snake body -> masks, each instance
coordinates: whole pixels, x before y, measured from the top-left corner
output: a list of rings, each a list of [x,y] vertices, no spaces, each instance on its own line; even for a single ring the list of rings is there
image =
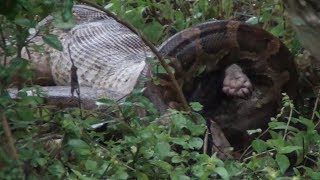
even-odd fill
[[[52,77],[56,85],[70,85],[70,71],[73,60],[77,69],[78,79],[80,86],[91,87],[97,90],[105,91],[100,96],[106,96],[115,100],[121,99],[132,91],[141,73],[145,66],[145,60],[148,54],[150,54],[149,49],[140,39],[139,37],[124,26],[108,16],[104,13],[94,8],[82,5],[75,5],[73,9],[74,16],[76,20],[76,25],[71,29],[67,31],[63,31],[57,28],[51,28],[50,33],[59,36],[63,46],[63,51],[59,51],[45,45],[45,50],[47,54],[44,57],[43,52],[32,51],[31,56],[33,67],[39,74]],[[38,29],[51,27],[52,17],[48,17],[39,23]],[[33,43],[38,44],[44,44],[41,38],[41,34],[37,34],[37,36],[32,38]]]
[[[241,131],[266,125],[270,116],[275,114],[280,102],[282,92],[286,92],[293,98],[295,97],[297,76],[292,57],[288,49],[276,38],[269,33],[259,28],[235,21],[210,21],[187,29],[171,37],[158,48],[160,53],[170,60],[169,64],[175,71],[175,75],[189,101],[199,101],[204,105],[203,114],[219,123],[223,128]],[[86,86],[103,91],[99,96],[105,96],[117,100],[130,93],[143,75],[149,77],[152,73],[161,79],[160,85],[154,85],[150,80],[146,85],[146,94],[161,112],[175,103],[172,107],[180,107],[174,91],[167,75],[153,72],[145,62],[146,57],[153,54],[140,38],[125,27],[106,15],[102,11],[82,5],[75,5],[73,9],[78,24],[69,31],[51,30],[60,37],[64,48],[62,52],[46,47],[50,57],[47,63],[39,62],[43,66],[34,65],[38,72],[43,71],[43,67],[50,67],[47,73],[41,74],[52,74],[54,80],[57,85],[69,85],[70,79],[71,58],[75,63],[78,70],[79,82],[81,86]],[[219,83],[223,77],[224,69],[233,64],[237,64],[250,79],[254,87],[252,95],[246,99],[240,98],[234,98],[226,96],[220,91],[221,87]],[[39,53],[33,52],[31,59],[41,56]],[[41,40],[35,38],[34,43],[41,44]]]
[[[240,132],[244,132],[248,129],[253,129],[265,127],[269,121],[269,118],[275,115],[280,105],[281,93],[286,92],[293,100],[296,96],[296,92],[297,74],[293,58],[289,51],[282,42],[266,31],[262,29],[237,21],[210,21],[190,28],[178,33],[170,38],[160,46],[159,51],[164,55],[172,59],[170,64],[175,70],[175,75],[180,84],[190,101],[197,101],[204,105],[203,114],[217,122],[228,136],[232,136]],[[223,70],[235,63],[242,68],[244,72],[249,78],[254,87],[252,95],[246,99],[229,97],[221,92],[221,79],[223,79]],[[175,96],[170,95],[173,91],[170,87],[170,83],[164,83],[165,85],[160,86],[162,97],[168,103],[171,101],[176,101]],[[166,76],[162,79],[168,79]]]

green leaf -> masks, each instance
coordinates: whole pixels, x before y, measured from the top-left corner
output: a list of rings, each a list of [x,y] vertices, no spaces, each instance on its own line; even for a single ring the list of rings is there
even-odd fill
[[[271,129],[278,130],[285,130],[286,129],[293,132],[299,132],[300,130],[292,126],[282,125],[284,126],[278,126]]]
[[[178,112],[170,116],[171,120],[171,121],[178,130],[180,130],[185,127],[186,127],[187,121],[185,117],[182,113]]]
[[[173,180],[190,180],[190,177],[189,177],[184,174],[182,173],[184,172],[180,172],[175,170],[175,172],[174,170],[171,174],[170,172],[170,179]]]
[[[39,166],[44,166],[47,162],[48,161],[44,158],[37,158],[36,161]]]
[[[64,50],[63,49],[62,43],[61,42],[56,35],[50,34],[47,35],[42,37],[43,41],[50,46],[60,51]]]
[[[265,142],[270,146],[278,148],[284,147],[286,144],[285,140],[284,140],[281,138],[277,139],[270,139]]]
[[[193,110],[199,112],[197,111],[201,111],[203,109],[203,105],[202,105],[198,102],[191,102],[190,105]]]
[[[281,147],[278,149],[277,149],[279,153],[284,154],[290,153],[297,150],[301,150],[303,148],[299,146],[284,146],[286,147]]]
[[[259,139],[257,139],[253,141],[252,144],[253,149],[258,153],[260,153],[266,151],[268,147],[266,143],[263,141]]]
[[[65,171],[64,167],[60,161],[57,161],[56,163],[48,167],[48,171],[53,175],[59,178],[60,179],[63,175],[65,172]]]
[[[71,17],[67,22],[66,20],[68,19],[64,19],[60,13],[59,15],[57,15],[54,17],[53,26],[57,28],[63,29],[67,29],[68,30],[72,28],[76,25],[76,17],[75,19],[72,15],[72,19]]]
[[[87,143],[80,139],[73,139],[69,140],[68,144],[73,147],[76,148],[81,148],[79,149],[84,148],[90,148],[90,147]]]
[[[269,127],[273,129],[273,128],[282,127],[286,127],[287,125],[285,122],[273,121],[268,123]]]
[[[170,147],[169,143],[167,142],[160,142],[156,144],[155,148],[155,152],[158,156],[160,159],[164,159],[166,157],[170,155],[171,148]]]
[[[259,22],[257,17],[255,16],[252,17],[247,20],[246,19],[246,23],[253,25],[257,25],[258,23]]]
[[[238,162],[232,161],[225,161],[224,164],[224,166],[228,172],[230,177],[237,176],[241,175],[243,172],[244,171],[242,162],[236,161]]]
[[[143,27],[144,34],[146,34],[147,35],[149,40],[155,43],[160,40],[160,36],[162,33],[163,26],[159,23],[155,21],[151,23],[146,26],[146,24],[144,29]]]
[[[190,138],[190,136],[186,135],[182,136],[180,136],[176,138],[172,138],[171,141],[176,144],[180,145],[184,147],[187,143],[187,140],[191,139]]]
[[[187,125],[186,127],[190,130],[192,135],[195,136],[203,135],[203,134],[205,130],[205,124],[200,124],[198,125],[193,122],[190,120],[187,121]]]
[[[124,180],[128,179],[129,176],[124,167],[120,167],[122,168],[118,168],[116,172],[110,177],[110,179],[119,180]]]
[[[68,145],[70,145],[77,154],[82,155],[89,155],[91,154],[90,147],[87,143],[80,139],[72,139],[68,141]]]
[[[293,121],[295,121],[299,122],[307,127],[307,131],[309,131],[309,132],[314,130],[315,128],[315,124],[309,119],[305,118],[301,116],[298,118],[292,118]]]
[[[81,134],[82,128],[82,127],[75,123],[76,122],[72,119],[66,118],[62,121],[62,126],[66,132],[71,133],[72,133],[78,136],[79,135]]]
[[[282,139],[283,137],[283,135],[281,133],[273,131],[274,130],[269,130],[270,136],[271,134],[271,139]]]
[[[81,180],[88,180],[91,179],[87,177],[80,172],[74,169],[71,169],[72,172]]]
[[[311,180],[312,179],[317,180],[315,179],[320,179],[320,172],[318,170],[314,170],[308,167],[303,167],[306,171],[306,175],[308,178],[309,176]]]
[[[33,87],[34,88],[25,88],[21,89],[18,93],[18,97],[21,98],[21,103],[24,105],[32,107],[37,107],[41,104],[43,103],[43,99],[40,97],[44,97],[42,91],[38,89]]]
[[[16,57],[17,58],[13,58],[10,62],[10,69],[15,70],[26,70],[29,64],[29,61],[27,59]]]
[[[63,8],[64,8],[62,13],[63,21],[65,21],[65,22],[70,20],[72,18],[73,14],[72,15],[73,0],[64,0],[63,3]]]
[[[189,143],[190,148],[196,149],[200,149],[201,148],[203,144],[203,140],[201,138],[197,137],[194,137],[190,139],[188,145]]]
[[[223,167],[218,167],[214,169],[214,173],[215,172],[220,175],[222,179],[226,180],[230,179],[229,175],[225,168]]]
[[[208,171],[204,168],[203,167],[203,166],[196,164],[192,166],[192,170],[193,176],[194,174],[197,178],[198,176],[198,179],[207,179],[208,175],[209,175]]]
[[[171,160],[172,163],[181,163],[183,160],[181,156],[175,155],[177,156],[173,156]]]
[[[140,180],[149,180],[148,176],[144,173],[140,172],[137,172],[136,175],[137,179]]]
[[[172,165],[164,161],[160,160],[156,160],[153,162],[151,163],[161,168],[167,172],[167,173],[171,173],[172,169],[173,169]]]
[[[97,170],[97,162],[96,161],[88,160],[87,160],[85,164],[85,168],[88,170],[93,171]]]
[[[293,170],[296,176],[301,176],[301,174],[298,169],[294,167]]]
[[[15,24],[19,25],[23,27],[31,27],[32,25],[32,21],[31,21],[28,19],[20,17],[21,18],[17,18],[14,20]]]
[[[111,7],[115,4],[113,3],[108,3],[105,7],[104,5],[104,9],[108,9],[107,10],[111,8],[113,8]]]
[[[274,36],[278,37],[283,36],[285,31],[283,23],[279,23],[276,27],[272,28],[270,31]]]
[[[117,104],[114,100],[103,98],[101,100],[100,98],[97,102],[97,105],[100,106],[105,106],[112,107],[117,105]]]
[[[281,172],[283,173],[281,174],[284,174],[290,165],[290,164],[289,160],[287,156],[282,154],[276,154],[276,159],[275,159],[279,167]]]
[[[222,7],[223,13],[224,11],[227,17],[231,16],[231,14],[233,10],[233,0],[222,0]]]
[[[271,13],[268,13],[266,12],[264,13],[260,16],[259,21],[263,22],[267,22],[271,20],[272,20],[273,17]]]
[[[32,109],[21,108],[17,108],[19,109],[16,109],[17,113],[21,119],[21,120],[26,121],[32,121],[36,120],[34,118]]]

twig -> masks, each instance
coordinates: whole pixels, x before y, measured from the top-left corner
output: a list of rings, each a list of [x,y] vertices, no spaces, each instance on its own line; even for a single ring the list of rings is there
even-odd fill
[[[204,140],[203,150],[203,154],[206,154],[208,151],[208,138],[209,140],[208,135],[209,137],[208,129],[210,128],[206,128],[205,132],[205,136],[203,142]],[[206,127],[208,127],[207,125]]]
[[[35,34],[33,34],[33,36],[29,38],[25,41],[24,46],[26,46],[31,42],[32,42],[33,39],[37,37],[40,33],[40,29],[39,28]]]
[[[248,154],[252,153],[253,150],[252,150],[249,152],[248,152],[252,146],[251,144],[250,146],[248,146],[242,154],[240,158],[238,159],[241,160],[245,157],[243,156],[246,156]],[[263,136],[269,131],[270,127],[269,127],[261,133],[256,139],[259,139]]]
[[[100,179],[105,179],[106,173],[108,172],[109,168],[109,166],[110,168],[112,163],[110,162],[105,170],[100,177]]]
[[[129,124],[130,121],[128,121],[127,116],[126,118],[121,107],[119,104],[116,104],[117,109],[118,107],[119,114],[124,121],[125,123]]]
[[[17,151],[14,144],[14,138],[13,138],[11,130],[8,122],[6,117],[5,116],[3,112],[1,114],[1,119],[4,132],[7,139],[8,143],[9,152],[13,159],[18,160],[18,156]]]
[[[315,114],[316,113],[319,101],[320,89],[318,91],[316,100],[314,106],[311,119],[313,121],[314,120]]]
[[[69,43],[68,45],[68,51],[70,60],[72,64],[71,69],[71,73],[70,71],[71,75],[70,74],[71,78],[71,93],[73,97],[74,95],[74,91],[75,91],[77,95],[78,105],[78,106],[80,110],[80,115],[81,119],[83,119],[82,106],[81,100],[80,87],[77,74],[77,67],[75,65],[73,60],[71,56],[70,45]]]
[[[291,106],[290,111],[287,124],[285,130],[283,138],[283,140],[285,140],[287,135],[288,129],[289,126],[292,118],[293,113],[293,109]]]
[[[170,78],[170,79],[173,83],[175,89],[179,99],[183,106],[184,110],[188,112],[191,110],[178,82],[177,81],[174,75],[170,69],[170,68],[166,63],[164,59],[160,53],[158,51],[155,46],[140,33],[130,24],[120,19],[114,14],[110,12],[102,7],[94,3],[87,0],[78,0],[78,2],[84,3],[102,11],[115,20],[119,23],[125,26],[129,29],[134,33],[138,35],[142,40],[150,49],[156,56],[158,59],[160,63],[164,68],[168,74]]]
[[[256,154],[252,156],[246,158],[242,161],[244,162],[254,157],[260,156],[265,154],[270,153],[274,151],[276,151],[276,149],[271,149],[266,151],[265,151],[258,154]]]
[[[63,135],[57,134],[51,134],[49,135],[48,135],[44,137],[39,138],[39,141],[47,141],[55,139],[62,139],[63,137]]]
[[[305,158],[311,162],[315,165],[318,165],[318,162],[310,157],[309,158],[306,154]]]
[[[1,40],[3,45],[2,49],[3,47],[4,55],[4,60],[3,65],[6,66],[7,62],[7,53],[6,40],[4,36],[4,34],[1,26],[0,28],[0,32]]]
[[[17,43],[16,41],[17,53],[17,57],[20,58],[21,58],[22,54],[22,49],[24,45],[24,41],[20,36],[22,33],[23,35],[23,30],[21,26],[17,25],[16,26],[17,33],[16,35]]]

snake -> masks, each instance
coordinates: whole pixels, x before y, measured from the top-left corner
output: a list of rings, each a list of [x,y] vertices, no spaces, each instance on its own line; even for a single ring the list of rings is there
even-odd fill
[[[284,92],[294,99],[296,95],[297,74],[292,55],[286,46],[277,38],[261,28],[237,21],[227,20],[212,20],[188,28],[174,35],[161,44],[158,48],[159,53],[168,60],[168,64],[174,71],[175,77],[189,102],[200,102],[203,106],[201,113],[206,117],[212,119],[231,135],[239,131],[266,126],[271,116],[274,116],[281,105],[281,97]],[[27,58],[32,59],[32,66],[38,78],[46,77],[52,80],[59,90],[46,89],[48,99],[56,103],[63,103],[73,98],[70,93],[70,88],[62,87],[70,84],[70,70],[73,62],[77,68],[78,80],[82,88],[83,104],[90,108],[95,106],[94,101],[102,97],[119,100],[131,93],[134,88],[139,84],[145,87],[144,95],[151,100],[162,114],[169,108],[179,109],[181,105],[168,75],[151,66],[147,61],[153,54],[138,35],[108,16],[103,11],[84,5],[74,5],[73,10],[75,21],[75,26],[66,30],[61,30],[50,25],[54,17],[49,17],[40,22],[36,28],[40,31],[29,38],[32,45],[44,45],[45,51],[30,51]],[[63,50],[59,51],[43,43],[40,29],[48,28],[51,33],[57,35],[62,42]],[[154,83],[156,78],[158,83]]]
[[[199,102],[205,106],[202,113],[206,118],[210,118],[217,122],[225,133],[228,139],[238,142],[231,142],[231,144],[237,144],[240,140],[234,137],[241,135],[246,136],[246,130],[251,129],[266,128],[271,116],[274,116],[281,106],[281,99],[282,93],[286,93],[294,100],[297,96],[297,81],[298,77],[293,57],[289,50],[280,40],[261,28],[237,21],[209,21],[184,30],[171,37],[159,47],[159,51],[167,57],[171,57],[171,61],[169,64],[175,69],[175,76],[187,97],[189,102],[194,101]],[[161,99],[165,99],[167,104],[178,100],[171,95],[173,91],[168,77],[165,75],[160,78],[165,79],[163,84],[160,88]],[[240,92],[240,95],[227,89],[233,84],[232,80],[236,82],[233,86],[237,87]],[[244,88],[246,92],[241,91]]]

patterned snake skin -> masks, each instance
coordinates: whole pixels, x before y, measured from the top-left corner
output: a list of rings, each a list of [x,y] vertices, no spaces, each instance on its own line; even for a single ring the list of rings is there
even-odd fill
[[[47,76],[51,76],[57,85],[69,85],[70,81],[71,57],[77,68],[78,80],[81,86],[85,86],[92,87],[96,90],[103,91],[107,97],[117,100],[123,97],[131,92],[136,84],[137,80],[145,66],[145,60],[148,54],[150,55],[149,50],[140,39],[140,38],[125,27],[103,13],[97,9],[82,5],[75,5],[73,9],[74,16],[76,17],[76,26],[69,31],[64,32],[56,28],[51,28],[50,32],[58,36],[63,44],[63,51],[61,52],[45,45],[46,55],[41,52],[31,52],[31,56],[33,67],[40,75]],[[50,27],[52,19],[52,17],[48,17],[39,23],[38,28]],[[44,44],[40,33],[35,37],[31,37],[34,44]]]

